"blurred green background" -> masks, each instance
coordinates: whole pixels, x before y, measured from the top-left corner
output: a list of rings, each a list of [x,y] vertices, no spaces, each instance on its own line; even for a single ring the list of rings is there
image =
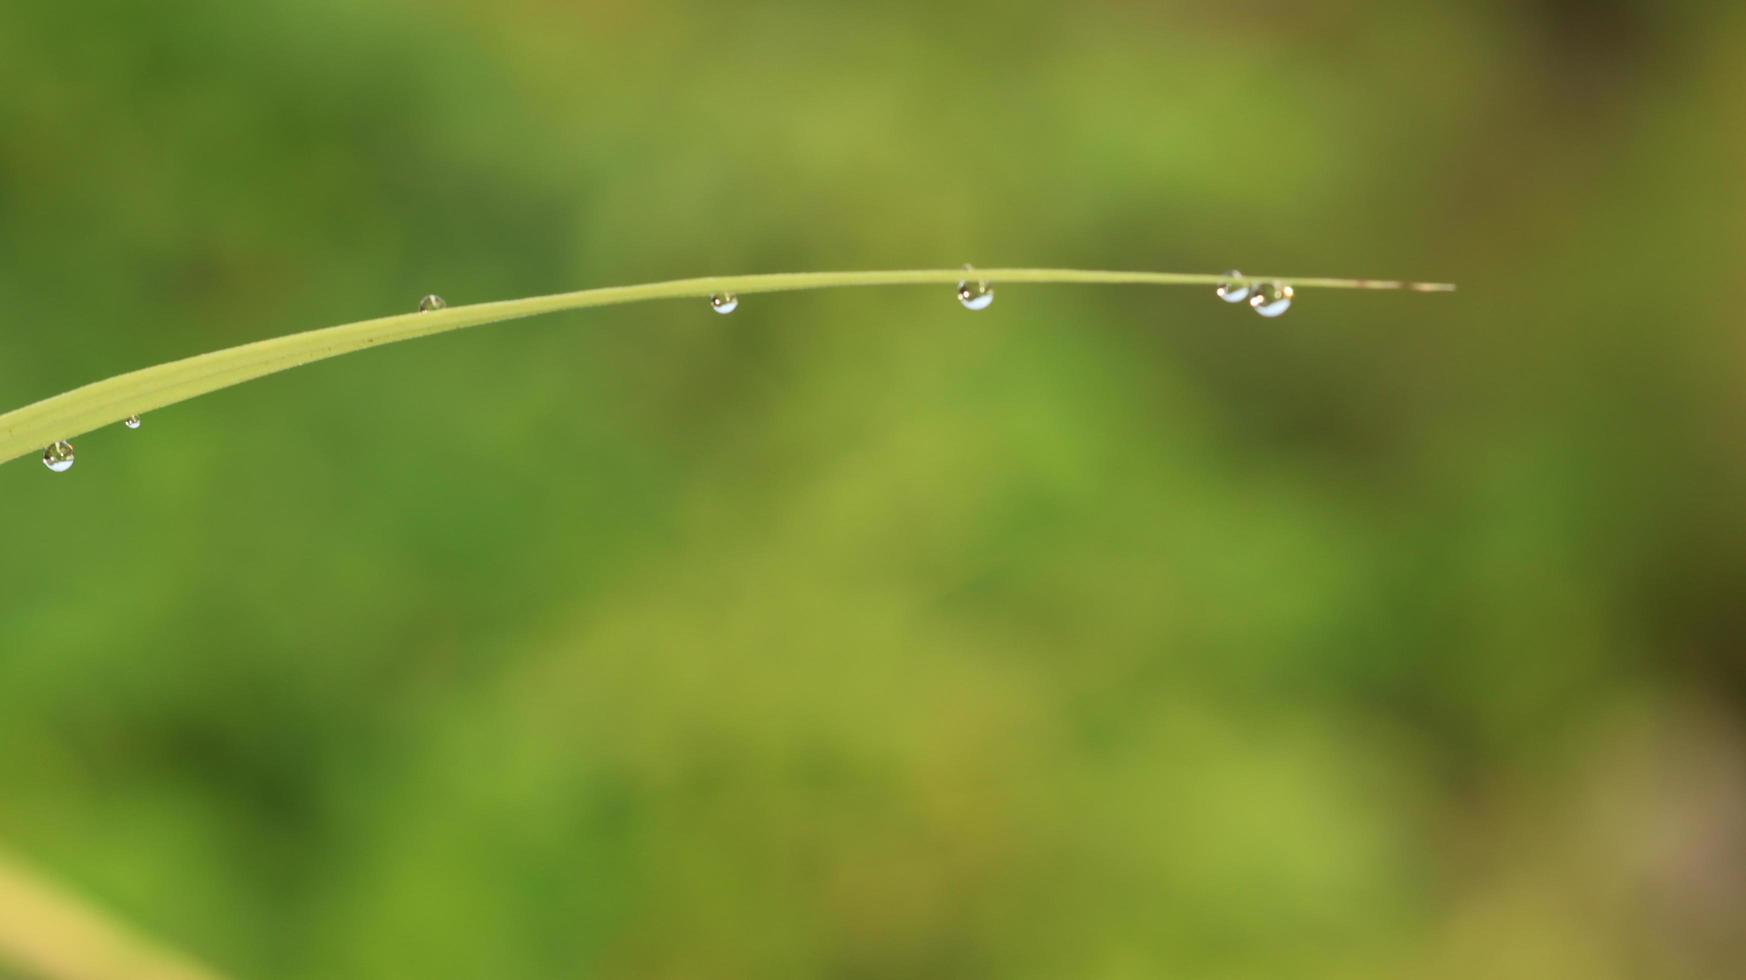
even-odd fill
[[[817,4],[11,0],[0,6],[0,405],[8,409],[126,369],[301,329],[408,310],[430,290],[455,304],[698,274],[1001,264],[1452,279],[1455,297],[1303,292],[1289,317],[1267,322],[1194,289],[1009,287],[980,315],[927,288],[752,297],[728,320],[698,302],[616,308],[481,329],[323,363],[149,415],[142,430],[91,433],[65,477],[26,459],[0,467],[0,846],[131,926],[235,976],[268,977],[1725,977],[1746,959],[1746,350],[1739,295],[1746,258],[1746,6],[1695,2]]]

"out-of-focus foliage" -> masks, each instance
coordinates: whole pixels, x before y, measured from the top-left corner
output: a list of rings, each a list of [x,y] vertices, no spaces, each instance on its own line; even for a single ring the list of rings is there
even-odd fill
[[[0,468],[0,841],[139,928],[237,974],[259,977],[1701,977],[1730,975],[1746,955],[1746,354],[1738,287],[1746,254],[1746,7],[1692,2],[882,4],[9,0],[0,7],[0,399],[9,408],[121,370],[279,333],[408,309],[429,290],[459,303],[711,272],[1013,264],[1454,278],[1456,297],[1304,293],[1288,318],[1268,323],[1194,291],[1012,287],[974,316],[939,289],[758,297],[726,321],[699,304],[615,309],[469,332],[295,371],[87,437],[65,477],[26,461]]]

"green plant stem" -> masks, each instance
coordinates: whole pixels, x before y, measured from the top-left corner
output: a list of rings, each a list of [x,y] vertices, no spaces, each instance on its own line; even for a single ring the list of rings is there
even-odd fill
[[[954,284],[967,277],[963,269],[937,270],[803,273],[694,278],[638,285],[601,288],[370,319],[251,343],[137,370],[95,382],[0,415],[0,463],[42,450],[44,446],[207,393],[301,365],[369,348],[465,328],[561,311],[664,299],[703,298],[716,293],[752,294],[841,287]],[[1231,280],[1224,275],[1036,269],[975,269],[974,278],[996,284],[1110,284],[1214,286]],[[1379,280],[1246,276],[1233,281],[1254,285],[1274,281],[1288,282],[1298,289],[1453,291],[1453,285]]]

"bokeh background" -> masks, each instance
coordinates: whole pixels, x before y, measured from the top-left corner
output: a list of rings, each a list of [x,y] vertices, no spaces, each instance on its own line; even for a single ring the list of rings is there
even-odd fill
[[[0,7],[0,389],[6,409],[127,369],[281,333],[407,310],[427,291],[461,303],[709,273],[1009,264],[1452,279],[1454,297],[1305,292],[1287,318],[1266,322],[1198,290],[1003,286],[991,311],[969,315],[937,287],[752,297],[727,320],[686,302],[607,309],[481,329],[323,363],[152,414],[142,430],[91,433],[64,477],[26,459],[0,467],[0,848],[111,917],[228,975],[270,978],[461,977],[1723,977],[1746,963],[1746,357],[1740,310],[1746,251],[1746,5],[1642,0],[1433,3],[708,3],[9,0]]]

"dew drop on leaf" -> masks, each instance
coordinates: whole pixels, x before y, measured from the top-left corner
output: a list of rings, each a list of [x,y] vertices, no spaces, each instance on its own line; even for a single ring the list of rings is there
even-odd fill
[[[1263,317],[1274,318],[1281,316],[1291,308],[1294,297],[1294,289],[1288,284],[1274,282],[1257,287],[1249,301],[1253,309]]]
[[[130,430],[138,430],[143,423],[139,415],[133,415],[124,420],[123,425]]]
[[[738,308],[739,302],[736,293],[714,293],[710,298],[710,303],[714,312],[724,315],[731,314]]]
[[[425,312],[444,309],[448,305],[444,299],[439,295],[435,294],[428,294],[420,299],[417,307],[419,312]]]
[[[985,281],[973,281],[965,280],[958,283],[956,294],[959,301],[966,309],[974,311],[986,310],[994,301],[995,296],[993,287]],[[966,263],[963,270],[967,273],[974,273],[974,267]]]
[[[1241,303],[1249,299],[1253,288],[1246,283],[1234,281],[1242,277],[1240,270],[1231,270],[1226,274],[1229,280],[1218,287],[1217,294],[1223,301],[1233,304]]]
[[[46,449],[43,455],[44,465],[52,472],[61,473],[71,469],[75,461],[75,452],[74,447],[70,441],[57,441]]]

